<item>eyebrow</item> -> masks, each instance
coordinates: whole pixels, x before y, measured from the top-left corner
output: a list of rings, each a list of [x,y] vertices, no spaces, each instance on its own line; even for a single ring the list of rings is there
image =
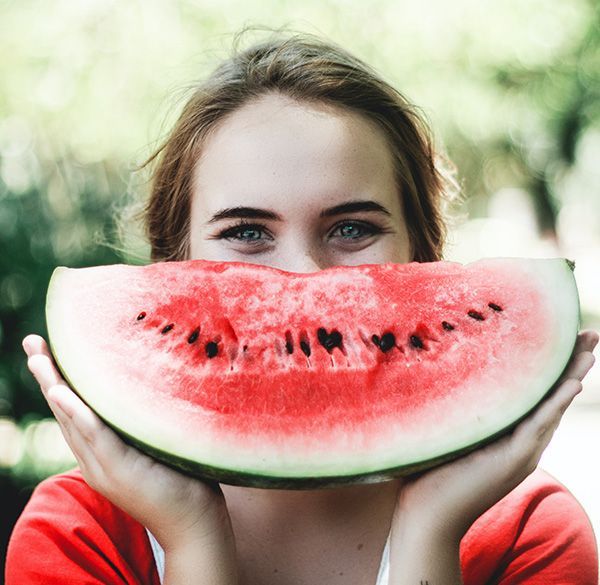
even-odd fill
[[[259,208],[238,206],[238,207],[225,208],[215,214],[206,224],[211,224],[224,219],[235,218],[269,219],[270,220],[282,221],[282,217],[273,211]],[[336,216],[345,213],[352,213],[368,211],[382,213],[391,217],[391,213],[382,205],[374,201],[360,200],[347,202],[324,210],[320,214],[320,218]]]
[[[209,224],[225,219],[234,218],[254,218],[269,219],[281,221],[282,219],[279,215],[271,211],[265,209],[237,206],[239,207],[226,208],[219,211],[206,223]]]
[[[329,217],[345,213],[349,213],[369,211],[378,212],[390,216],[392,215],[384,206],[374,201],[362,200],[351,201],[327,209],[321,212],[320,217]]]

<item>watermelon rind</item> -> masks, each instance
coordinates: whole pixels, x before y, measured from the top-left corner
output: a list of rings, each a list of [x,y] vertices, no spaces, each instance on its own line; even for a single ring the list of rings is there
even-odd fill
[[[128,397],[107,393],[101,377],[91,378],[88,372],[93,371],[93,356],[82,354],[69,333],[70,306],[64,302],[64,287],[83,286],[79,279],[84,269],[75,270],[59,267],[53,273],[48,290],[46,310],[50,347],[58,368],[73,389],[98,415],[101,419],[127,442],[168,465],[195,477],[236,485],[283,489],[301,489],[324,488],[360,483],[380,482],[421,471],[468,453],[510,431],[533,410],[551,392],[567,366],[575,343],[580,322],[579,300],[571,261],[564,259],[524,259],[502,258],[471,263],[473,269],[491,262],[512,264],[528,271],[547,288],[556,329],[548,346],[544,366],[544,375],[533,381],[535,388],[525,394],[522,402],[514,401],[502,412],[490,412],[486,420],[471,419],[469,424],[458,426],[454,436],[437,438],[428,445],[414,443],[412,453],[402,452],[399,459],[394,445],[371,458],[367,452],[346,458],[332,445],[325,446],[317,458],[285,461],[269,457],[268,445],[262,452],[259,439],[246,445],[200,445],[196,442],[183,440],[184,435],[164,430],[170,428],[168,423],[159,429],[145,416],[142,406],[128,402]],[[390,429],[390,438],[394,438],[394,429]],[[118,281],[117,271],[113,277]]]

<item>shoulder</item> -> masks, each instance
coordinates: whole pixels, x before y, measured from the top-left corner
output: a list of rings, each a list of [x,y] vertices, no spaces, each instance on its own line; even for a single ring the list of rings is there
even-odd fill
[[[156,578],[152,554],[146,531],[142,526],[89,486],[77,468],[48,478],[37,486],[16,524],[10,539],[6,561],[6,584],[39,583],[106,583],[111,582],[134,583],[154,583]]]
[[[539,468],[516,488],[485,513],[474,523],[461,542],[461,560],[466,584],[492,581],[501,585],[533,584],[598,585],[598,555],[596,541],[590,521],[580,504],[566,487],[546,472]]]

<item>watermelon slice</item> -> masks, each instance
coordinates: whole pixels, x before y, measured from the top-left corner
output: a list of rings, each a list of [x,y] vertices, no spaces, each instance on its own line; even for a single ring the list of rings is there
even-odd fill
[[[571,262],[564,259],[498,259],[485,259],[467,265],[443,262],[334,267],[310,274],[291,273],[264,266],[233,262],[187,261],[138,266],[115,265],[80,269],[56,268],[49,286],[46,311],[50,345],[59,368],[82,399],[124,438],[161,461],[194,475],[231,484],[283,488],[306,488],[379,481],[423,469],[466,452],[514,426],[545,396],[566,366],[573,349],[579,325],[579,301]]]

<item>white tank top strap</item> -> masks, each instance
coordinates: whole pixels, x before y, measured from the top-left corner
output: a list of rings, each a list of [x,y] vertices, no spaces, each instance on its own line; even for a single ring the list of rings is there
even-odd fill
[[[161,585],[164,581],[165,561],[164,551],[152,533],[146,528],[157,569]],[[390,535],[388,534],[381,561],[377,578],[376,585],[388,585],[389,577],[389,557]]]
[[[159,577],[160,584],[164,583],[165,562],[165,558],[164,551],[152,533],[146,528],[146,531],[148,535],[156,566]]]
[[[391,531],[387,537],[382,556],[380,564],[377,578],[376,585],[388,585],[389,581],[389,573],[390,543],[390,539]]]

